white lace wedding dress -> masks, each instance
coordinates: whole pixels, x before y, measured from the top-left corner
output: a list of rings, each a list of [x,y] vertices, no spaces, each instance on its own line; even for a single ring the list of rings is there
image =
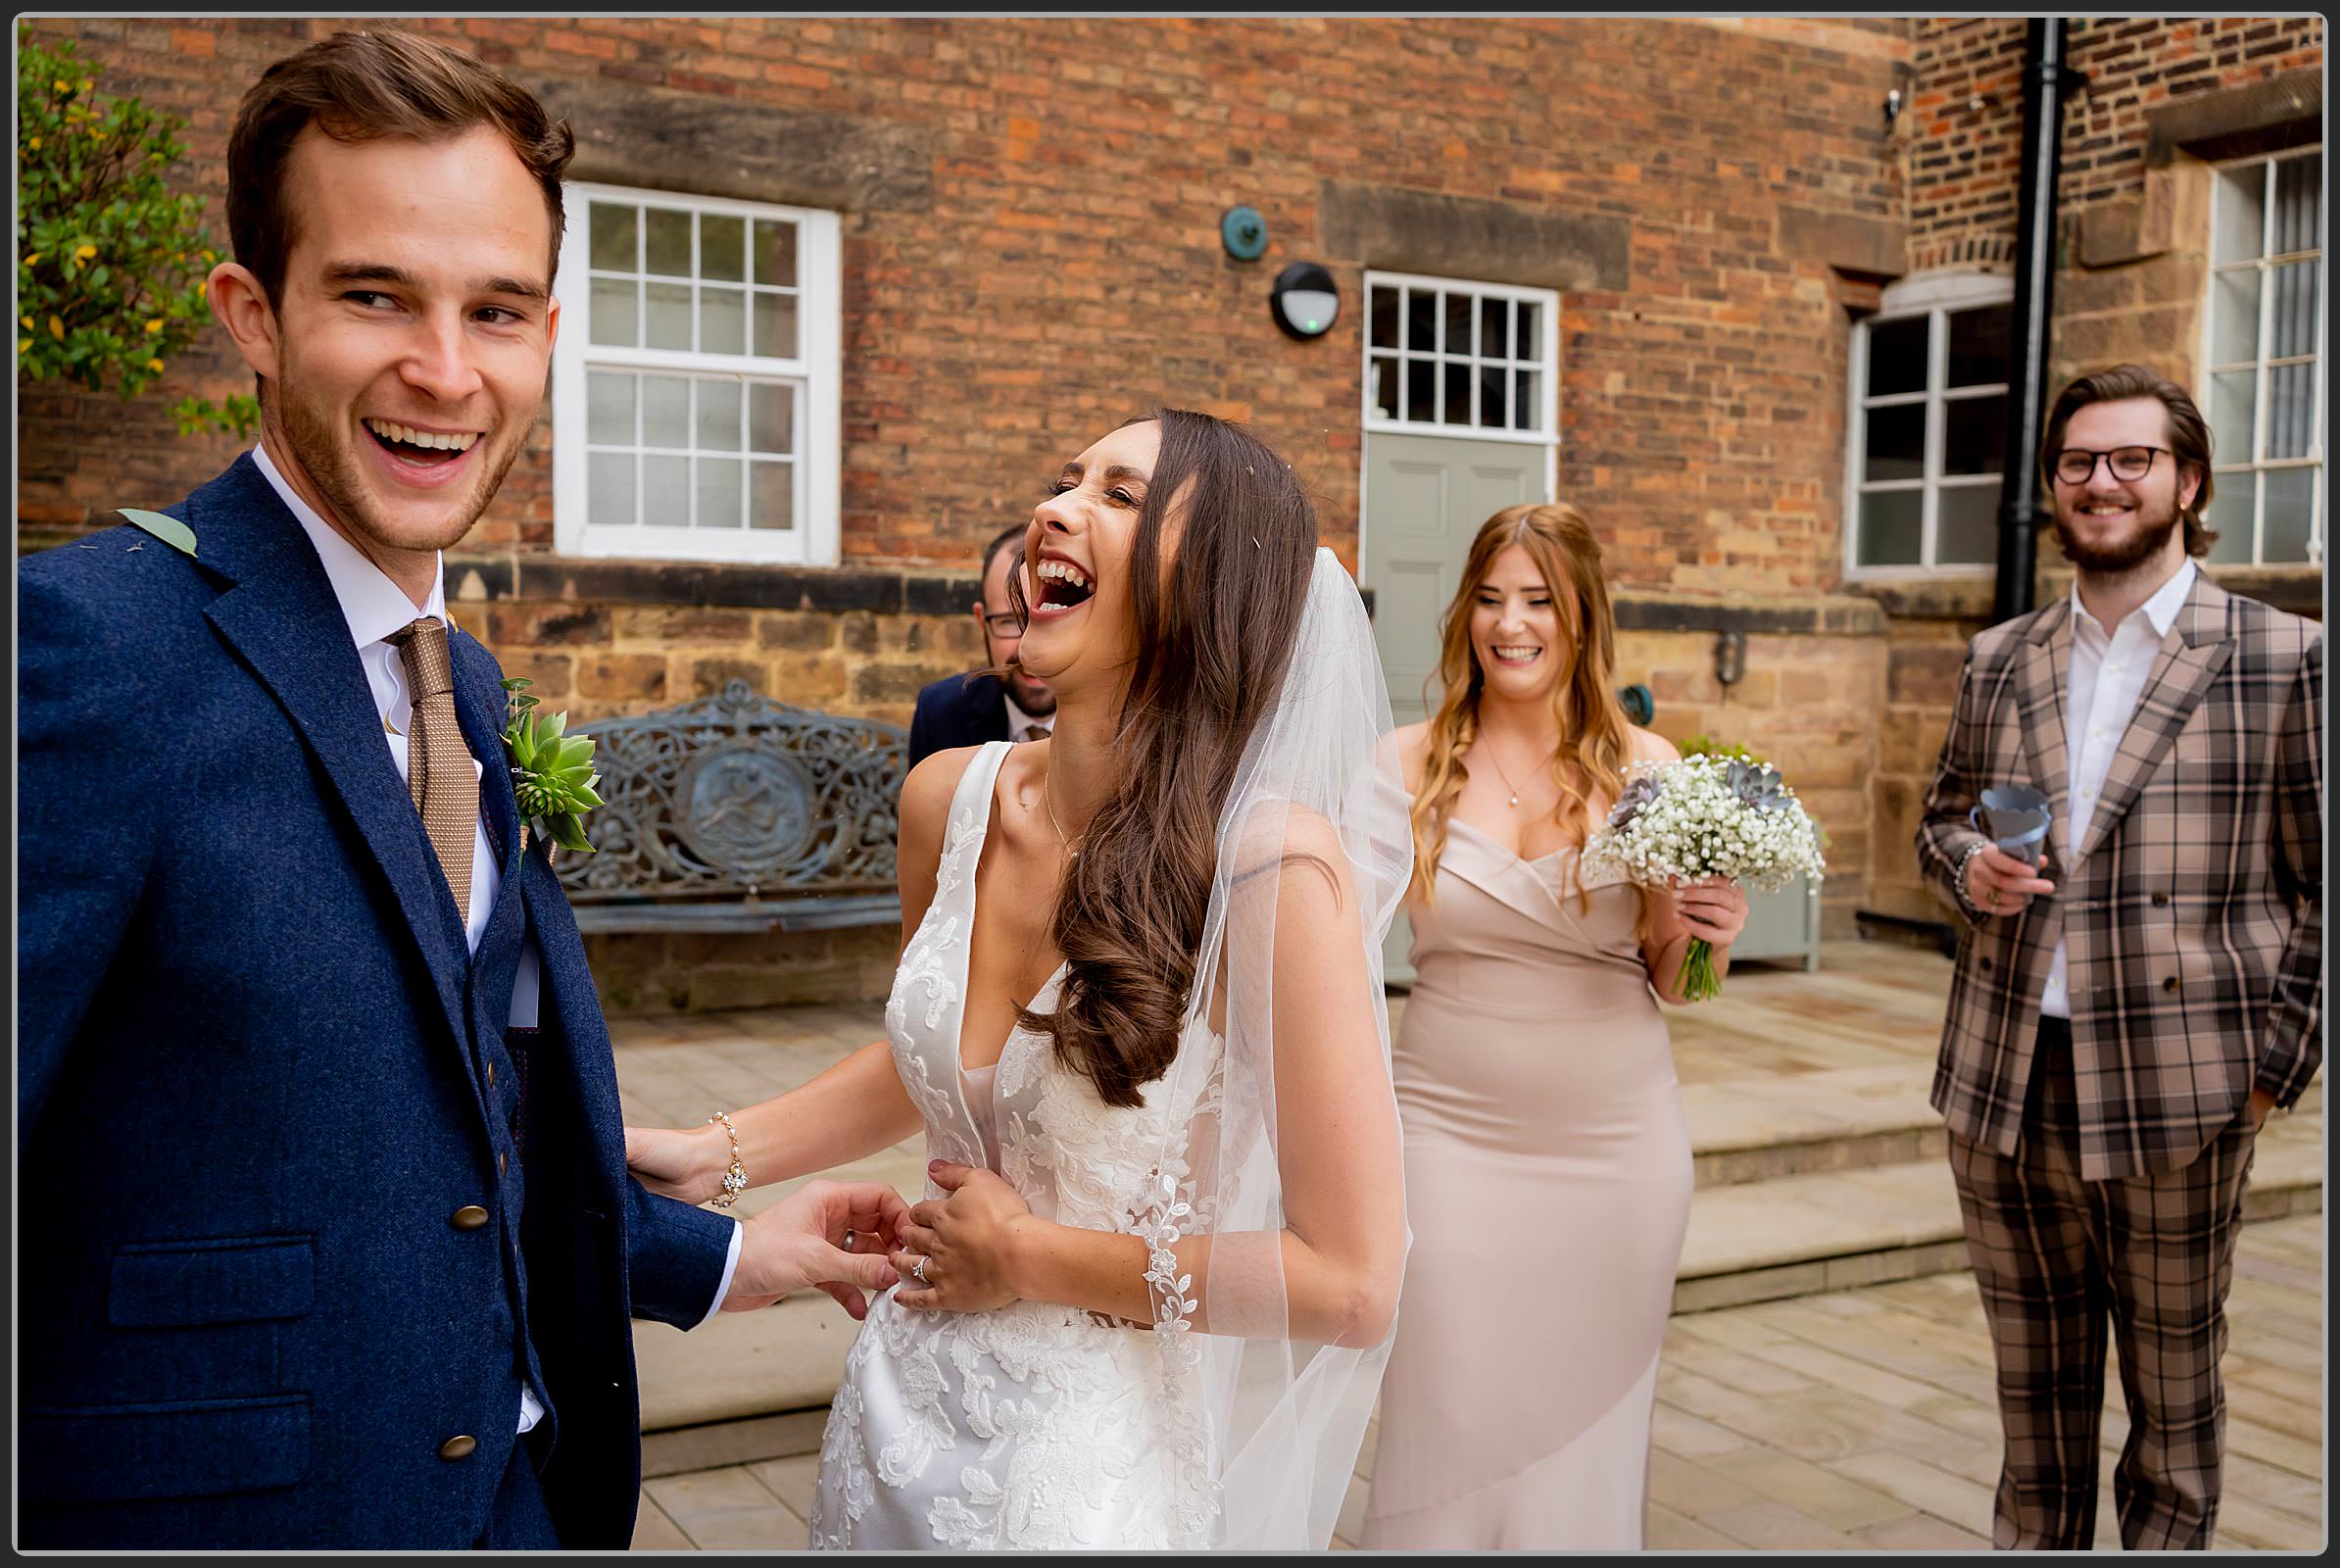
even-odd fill
[[[1129,1325],[1067,1306],[1026,1301],[979,1314],[903,1309],[890,1290],[875,1299],[849,1358],[825,1432],[810,1532],[813,1547],[867,1549],[1005,1548],[1159,1549],[1204,1545],[1211,1520],[1206,1436],[1195,1362],[1174,1303],[1155,1325]],[[1019,1027],[1008,1039],[995,1074],[962,1075],[959,1046],[977,868],[1006,742],[993,742],[970,762],[954,793],[932,903],[903,954],[886,1012],[896,1068],[923,1117],[930,1157],[996,1169],[1044,1220],[1146,1238],[1152,1281],[1165,1285],[1183,1171],[1161,1154],[1222,1080],[1219,1071],[1175,1072],[1146,1086],[1140,1108],[1106,1106],[1087,1080],[1061,1066],[1047,1040]],[[1181,1050],[1219,1052],[1220,1040],[1198,1023]],[[1045,1012],[1063,979],[1060,967],[1032,1005]],[[1205,1085],[1179,1104],[1170,1082]]]

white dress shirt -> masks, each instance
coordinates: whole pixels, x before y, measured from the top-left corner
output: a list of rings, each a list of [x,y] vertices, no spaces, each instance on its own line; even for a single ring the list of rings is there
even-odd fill
[[[1036,728],[1043,735],[1052,734],[1054,712],[1038,717],[1025,712],[1005,691],[1004,683],[1002,689],[1009,723],[1009,740],[1018,742],[1037,737],[1029,733]]]
[[[2066,706],[2068,774],[2066,842],[2075,856],[2086,837],[2111,762],[2140,700],[2160,651],[2199,570],[2188,557],[2169,581],[2108,633],[2082,604],[2076,581],[2072,594],[2072,632]],[[2061,1019],[2071,1017],[2066,941],[2060,936],[2042,993],[2041,1012]]]
[[[432,588],[421,608],[349,541],[327,524],[286,482],[263,444],[252,452],[257,466],[303,528],[324,567],[365,669],[390,756],[402,781],[408,776],[413,696],[402,654],[386,639],[425,614],[450,625],[445,607],[443,562],[435,567]],[[501,871],[487,838],[483,815],[475,821],[470,892],[465,936],[468,950],[474,955],[493,910],[501,882]],[[539,992],[538,960],[532,943],[523,943],[514,988],[512,1022],[531,1027],[536,1023]],[[704,1322],[714,1315],[728,1291],[740,1255],[743,1231],[736,1221],[723,1277]],[[543,1409],[523,1381],[518,1431],[527,1432],[542,1418]],[[481,762],[473,758],[475,776],[483,776]]]

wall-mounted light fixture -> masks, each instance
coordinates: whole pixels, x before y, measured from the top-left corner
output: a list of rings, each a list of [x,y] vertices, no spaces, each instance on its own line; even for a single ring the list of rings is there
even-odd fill
[[[1889,128],[1895,122],[1903,109],[1904,95],[1901,88],[1895,87],[1888,90],[1883,102],[1883,117],[1886,124]]]
[[[1271,313],[1277,323],[1288,335],[1303,341],[1320,337],[1330,329],[1338,318],[1341,304],[1335,280],[1329,270],[1319,264],[1304,261],[1292,263],[1278,274],[1271,292]]]
[[[1746,633],[1737,629],[1727,629],[1718,633],[1714,654],[1716,679],[1727,690],[1739,682],[1745,673]]]
[[[1248,206],[1236,206],[1228,210],[1222,217],[1221,232],[1223,245],[1230,256],[1239,261],[1256,260],[1263,254],[1267,244],[1267,226],[1263,218],[1256,210]]]

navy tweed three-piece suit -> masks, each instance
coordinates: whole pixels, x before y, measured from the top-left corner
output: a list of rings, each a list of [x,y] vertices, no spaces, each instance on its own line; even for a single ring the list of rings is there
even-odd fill
[[[514,1442],[523,1379],[549,1412],[527,1440],[562,1545],[625,1548],[632,1531],[640,1457],[631,1316],[688,1327],[704,1317],[723,1273],[733,1221],[646,1192],[626,1175],[614,1061],[572,914],[541,846],[521,840],[500,741],[504,702],[494,658],[459,629],[450,632],[459,709],[503,881],[476,955],[390,751],[349,630],[316,550],[249,456],[170,511],[197,536],[193,558],[126,525],[29,558],[21,564],[19,1541],[26,1547],[469,1547],[481,1538]],[[509,1027],[522,945],[536,947],[543,981],[538,1029]]]

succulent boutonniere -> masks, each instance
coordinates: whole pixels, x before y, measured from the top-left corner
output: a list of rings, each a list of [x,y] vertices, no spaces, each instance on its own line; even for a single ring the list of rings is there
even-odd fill
[[[528,824],[533,823],[539,837],[554,845],[583,854],[595,853],[584,831],[584,813],[604,804],[594,789],[600,778],[593,766],[594,742],[589,736],[565,736],[566,711],[544,717],[533,712],[540,701],[525,692],[532,682],[522,676],[501,682],[509,696],[509,720],[503,736],[523,825],[523,850]]]

